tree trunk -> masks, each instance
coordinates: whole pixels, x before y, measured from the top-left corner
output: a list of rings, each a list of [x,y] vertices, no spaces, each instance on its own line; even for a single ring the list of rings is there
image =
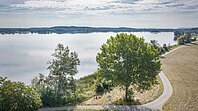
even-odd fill
[[[128,101],[128,85],[125,85],[125,101]]]
[[[128,83],[125,84],[125,101],[128,101],[128,89],[129,87],[128,82],[127,78],[128,80],[128,74],[129,76],[128,71],[128,56],[127,54],[126,67],[126,73],[127,77],[125,77],[126,80],[124,81]]]

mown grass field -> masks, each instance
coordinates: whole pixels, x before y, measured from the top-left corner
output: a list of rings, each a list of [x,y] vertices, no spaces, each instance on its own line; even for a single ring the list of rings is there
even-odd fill
[[[162,58],[162,68],[164,72],[169,79],[173,87],[173,94],[166,104],[164,105],[163,110],[168,111],[198,111],[198,42],[193,44],[187,45],[176,50],[171,53],[167,54],[163,60]]]

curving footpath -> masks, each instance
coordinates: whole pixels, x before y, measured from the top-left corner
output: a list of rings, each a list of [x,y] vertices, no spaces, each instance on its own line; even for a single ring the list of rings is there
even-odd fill
[[[159,75],[161,79],[163,84],[164,90],[161,96],[159,97],[155,100],[149,103],[142,105],[143,106],[148,107],[152,109],[155,109],[162,110],[162,108],[165,103],[170,97],[172,95],[173,91],[171,84],[168,79],[163,72],[159,72],[161,73]]]

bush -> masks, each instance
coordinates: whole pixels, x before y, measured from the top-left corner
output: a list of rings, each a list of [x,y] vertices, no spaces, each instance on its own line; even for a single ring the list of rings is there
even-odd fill
[[[184,42],[185,40],[185,43],[191,43],[191,34],[188,32],[186,32],[184,36],[185,38]]]
[[[184,45],[185,41],[184,43],[185,38],[186,37],[182,36],[178,38],[178,45]]]
[[[0,77],[0,110],[7,111],[34,111],[38,110],[38,108],[42,106],[42,104],[41,99],[40,99],[38,94],[31,88],[27,86],[23,83],[19,82],[14,82],[8,81]]]
[[[167,45],[165,44],[164,43],[163,48],[165,51],[166,52],[170,51],[169,50],[169,47],[165,46]]]
[[[103,95],[103,94],[111,91],[113,87],[112,82],[109,80],[102,79],[101,81],[96,84],[96,86],[95,91],[97,95]]]
[[[195,38],[191,38],[191,41],[196,41],[197,38],[193,37]]]

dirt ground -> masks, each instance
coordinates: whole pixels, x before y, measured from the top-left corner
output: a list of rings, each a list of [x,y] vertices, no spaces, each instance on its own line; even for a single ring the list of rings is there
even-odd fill
[[[162,59],[162,69],[170,81],[173,87],[173,94],[166,104],[164,105],[163,110],[168,111],[198,111],[198,42],[196,43],[184,46],[166,55],[165,58]]]
[[[84,105],[99,105],[108,104],[110,102],[114,102],[118,100],[123,98],[125,93],[125,91],[124,90],[120,90],[120,89],[121,88],[117,87],[115,88],[110,92],[103,95],[102,95],[100,99],[96,99],[93,97],[90,99],[82,103]],[[155,99],[161,95],[163,91],[163,88],[160,78],[158,77],[159,84],[158,84],[154,86],[153,87],[153,88],[149,90],[144,92],[145,93],[134,92],[134,99],[139,101],[141,105],[142,104],[147,103]],[[108,96],[112,96],[111,97],[109,100]]]

